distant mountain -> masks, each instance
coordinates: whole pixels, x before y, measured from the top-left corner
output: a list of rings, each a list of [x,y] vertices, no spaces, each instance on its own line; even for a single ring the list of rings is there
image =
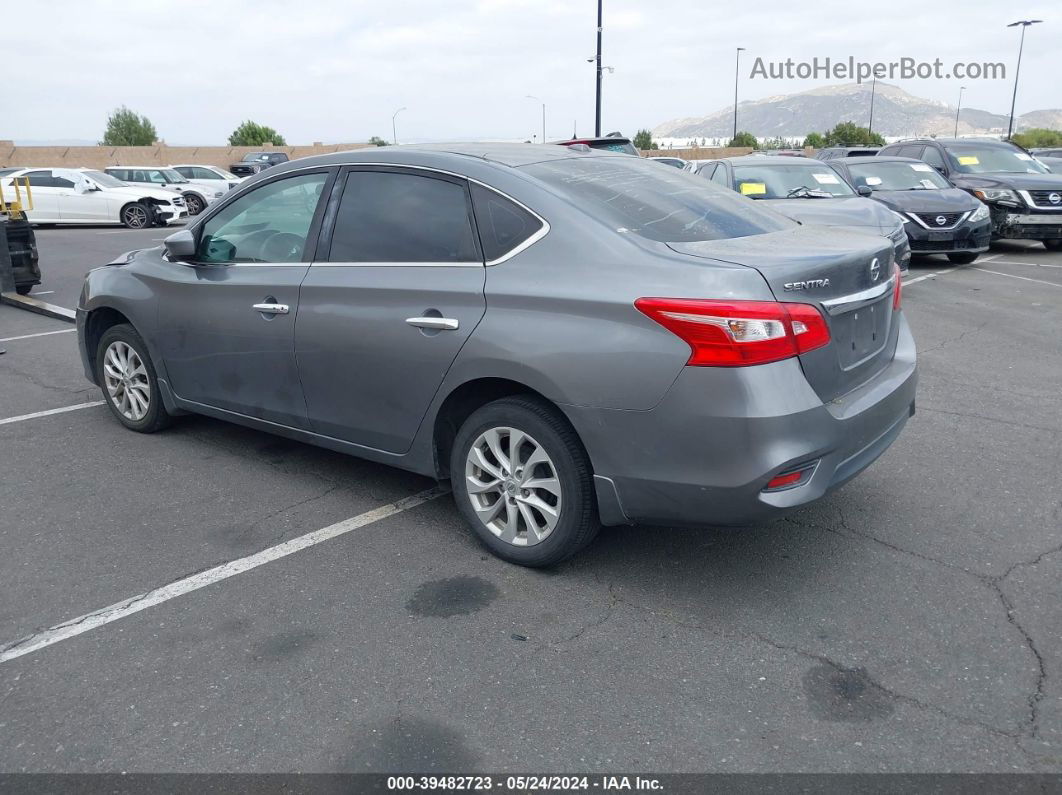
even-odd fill
[[[802,136],[812,131],[824,131],[843,121],[853,121],[862,126],[868,126],[872,83],[854,84],[820,87],[797,94],[773,96],[761,100],[741,102],[738,107],[738,127],[761,138],[779,136]],[[955,124],[955,107],[941,102],[916,97],[894,85],[878,82],[874,97],[874,131],[886,136],[952,135]],[[654,138],[729,138],[733,129],[733,105],[705,116],[676,119],[659,124],[652,132]],[[959,120],[959,135],[1006,133],[1008,116],[973,108],[962,108]],[[1062,109],[1032,111],[1015,118],[1016,128],[1043,127],[1062,129]]]

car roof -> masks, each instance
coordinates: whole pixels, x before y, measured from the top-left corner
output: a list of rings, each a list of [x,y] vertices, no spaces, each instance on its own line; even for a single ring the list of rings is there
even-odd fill
[[[776,156],[762,155],[745,155],[720,159],[735,165],[779,165],[812,168],[829,167],[829,161],[822,161],[811,158],[788,158],[784,160]]]
[[[923,163],[924,161],[914,158],[889,155],[878,155],[873,158],[861,157],[851,157],[839,158],[832,162],[839,162],[849,164],[865,164],[879,162]]]

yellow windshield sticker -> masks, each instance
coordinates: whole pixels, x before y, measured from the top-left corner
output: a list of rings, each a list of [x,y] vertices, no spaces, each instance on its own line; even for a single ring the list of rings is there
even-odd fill
[[[767,191],[765,183],[745,182],[740,184],[739,188],[742,195],[765,195]]]
[[[958,156],[958,160],[960,165],[979,165],[979,161],[978,157],[974,156],[967,155],[965,156]]]

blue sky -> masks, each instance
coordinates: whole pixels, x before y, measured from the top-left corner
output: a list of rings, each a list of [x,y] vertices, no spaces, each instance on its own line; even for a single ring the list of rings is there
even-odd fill
[[[7,5],[4,29],[25,34],[5,36],[5,65],[18,79],[6,82],[0,115],[0,140],[99,139],[109,111],[122,103],[150,117],[164,139],[173,144],[220,144],[241,120],[249,118],[274,126],[292,143],[358,141],[376,135],[390,139],[392,111],[405,106],[398,119],[399,140],[518,139],[540,133],[541,109],[528,93],[547,103],[547,138],[592,133],[594,80],[595,0],[284,0],[187,0],[165,3],[51,0]],[[616,70],[604,78],[604,128],[630,133],[675,117],[704,115],[732,103],[734,46],[744,46],[746,70],[758,54],[767,60],[855,57],[862,60],[1004,61],[1009,69],[1007,81],[968,81],[963,105],[1007,113],[1019,32],[1004,25],[1022,17],[1046,20],[1028,31],[1017,112],[1062,107],[1056,60],[1062,41],[1062,16],[1058,0],[935,2],[892,0],[883,4],[846,4],[809,10],[805,4],[759,0],[735,11],[701,0],[605,0],[605,63]],[[830,81],[742,81],[743,100],[810,89]],[[955,103],[959,80],[891,81],[915,95]]]

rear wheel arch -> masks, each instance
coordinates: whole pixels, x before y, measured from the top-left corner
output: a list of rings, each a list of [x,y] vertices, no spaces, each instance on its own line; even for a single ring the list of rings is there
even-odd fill
[[[535,389],[521,382],[506,378],[484,377],[465,382],[453,389],[441,403],[434,420],[433,439],[434,467],[438,478],[443,481],[450,476],[449,467],[453,443],[462,424],[477,410],[483,406],[505,397],[521,396],[530,398],[547,406],[568,424],[578,439],[579,434],[563,411],[551,400]]]

